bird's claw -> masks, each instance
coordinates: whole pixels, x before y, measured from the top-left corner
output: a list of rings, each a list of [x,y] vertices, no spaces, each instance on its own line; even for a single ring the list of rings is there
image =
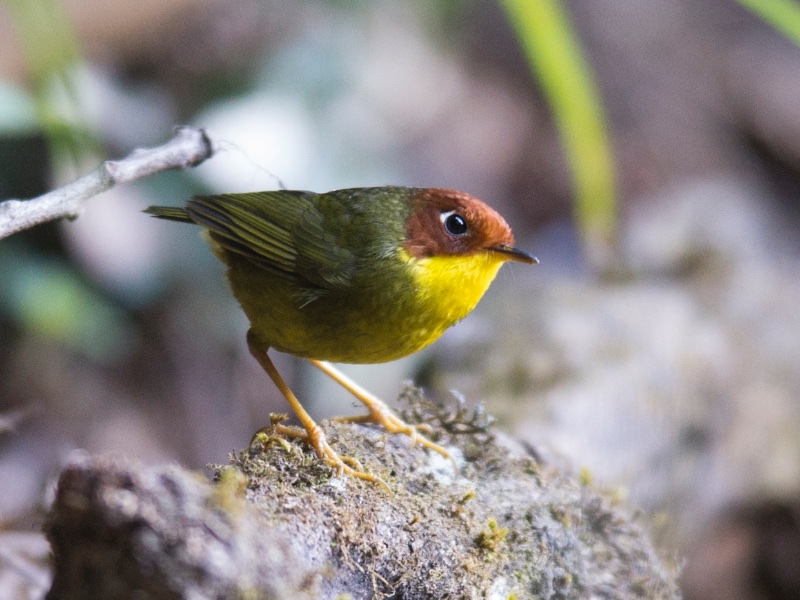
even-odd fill
[[[345,456],[341,456],[334,450],[330,446],[322,429],[317,427],[307,432],[307,441],[321,458],[330,466],[336,470],[339,476],[346,474],[356,477],[360,479],[381,485],[390,496],[393,495],[391,490],[386,482],[381,478],[366,472],[361,464],[356,458]]]
[[[413,425],[407,423],[393,414],[385,404],[368,405],[369,414],[349,417],[338,417],[331,419],[337,422],[354,423],[374,423],[380,425],[390,433],[406,434],[411,440],[412,446],[418,443],[422,446],[436,452],[451,461],[456,473],[460,472],[458,466],[452,455],[443,447],[430,440],[418,432],[423,431],[428,433],[432,432],[432,428],[427,424]]]

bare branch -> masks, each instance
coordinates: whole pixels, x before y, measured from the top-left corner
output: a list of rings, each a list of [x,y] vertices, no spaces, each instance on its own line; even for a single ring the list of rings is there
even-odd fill
[[[204,130],[187,127],[177,128],[173,138],[163,145],[153,148],[135,150],[128,156],[118,161],[106,161],[96,170],[70,183],[36,198],[28,200],[8,200],[0,203],[0,239],[42,223],[63,218],[73,219],[80,215],[84,204],[88,199],[112,188],[117,184],[129,182],[161,171],[178,168],[182,169],[198,165],[213,155],[218,148]]]

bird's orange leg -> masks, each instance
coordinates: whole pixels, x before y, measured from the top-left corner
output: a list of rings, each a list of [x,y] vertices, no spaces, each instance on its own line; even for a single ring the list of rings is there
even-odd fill
[[[382,486],[391,494],[390,488],[380,477],[364,472],[357,460],[347,457],[341,457],[329,446],[324,433],[307,412],[280,375],[269,356],[266,349],[262,348],[256,341],[252,332],[248,330],[247,341],[250,352],[266,372],[293,409],[306,433],[305,437],[308,443],[327,464],[337,469],[340,475],[345,473],[370,482],[377,483]],[[298,432],[284,426],[285,432],[296,436]]]
[[[389,432],[406,434],[412,439],[412,443],[419,443],[452,461],[457,473],[458,467],[453,458],[446,449],[428,439],[419,433],[418,428],[405,422],[393,414],[391,410],[385,403],[362,387],[333,366],[329,362],[312,359],[306,359],[312,364],[329,376],[357,398],[368,408],[370,414],[353,417],[341,417],[334,419],[341,422],[371,422],[381,425]]]

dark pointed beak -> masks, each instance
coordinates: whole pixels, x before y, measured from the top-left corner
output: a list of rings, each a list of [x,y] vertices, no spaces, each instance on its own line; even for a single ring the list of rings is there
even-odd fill
[[[539,262],[538,258],[526,252],[510,246],[504,244],[497,246],[488,248],[489,251],[500,253],[504,255],[509,260],[529,264],[538,264]]]

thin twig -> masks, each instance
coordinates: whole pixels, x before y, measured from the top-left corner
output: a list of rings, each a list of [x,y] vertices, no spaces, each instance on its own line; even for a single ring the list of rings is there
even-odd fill
[[[216,151],[216,146],[204,130],[181,126],[168,142],[158,147],[134,150],[130,155],[120,160],[104,162],[98,169],[70,183],[36,198],[28,200],[8,200],[0,203],[0,239],[42,223],[63,218],[73,219],[80,215],[86,200],[112,188],[117,184],[129,182],[168,169],[193,167],[211,157]]]

